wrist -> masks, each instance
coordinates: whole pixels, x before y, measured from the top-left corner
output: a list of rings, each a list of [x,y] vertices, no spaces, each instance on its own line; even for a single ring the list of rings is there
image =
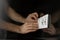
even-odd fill
[[[23,27],[25,26],[21,25],[18,29],[18,33],[22,34],[26,34],[26,31],[22,29],[25,29]]]
[[[22,29],[23,27],[23,25],[22,25],[18,28],[18,32],[21,34],[25,34]]]
[[[22,30],[22,26],[17,26],[16,32],[22,34],[23,34]]]
[[[16,26],[15,29],[13,29],[16,33],[20,33],[20,29],[22,29],[20,27],[22,26]]]

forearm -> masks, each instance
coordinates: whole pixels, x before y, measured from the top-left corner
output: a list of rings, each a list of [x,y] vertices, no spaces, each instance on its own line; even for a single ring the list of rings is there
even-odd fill
[[[25,23],[25,18],[20,15],[11,8],[9,6],[8,11],[8,16],[13,20],[19,22]]]
[[[13,32],[20,33],[20,27],[18,25],[14,25],[14,24],[3,21],[1,22],[0,23],[0,29],[8,30],[9,31]]]

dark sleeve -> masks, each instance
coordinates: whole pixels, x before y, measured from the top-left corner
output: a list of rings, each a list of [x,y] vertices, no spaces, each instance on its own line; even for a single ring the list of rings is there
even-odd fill
[[[53,7],[54,6],[53,8],[55,12],[58,11],[59,12],[60,10],[60,0],[55,0],[54,3]],[[59,28],[60,26],[60,19],[57,19],[59,20],[55,23],[54,24],[56,28]],[[55,13],[57,14],[59,14],[57,13]],[[58,16],[59,16],[60,15],[58,15]]]
[[[28,9],[27,11],[25,6],[21,6],[26,4],[22,3],[24,2],[21,2],[21,0],[8,0],[8,4],[11,8],[15,10],[15,12],[16,12],[20,15],[24,17],[27,17],[28,13]],[[25,9],[24,10],[24,8],[25,8]]]
[[[59,20],[55,23],[54,24],[55,28],[60,28],[60,20]]]
[[[18,6],[20,3],[18,5],[18,1],[16,0],[7,0],[9,6],[17,12],[19,12],[19,11],[18,8],[19,10]]]
[[[59,11],[60,9],[60,0],[54,0],[53,5],[53,10],[55,11]]]

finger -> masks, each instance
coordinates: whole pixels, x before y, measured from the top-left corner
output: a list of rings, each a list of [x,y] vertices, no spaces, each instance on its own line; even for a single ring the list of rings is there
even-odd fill
[[[46,31],[53,31],[53,29],[45,28],[47,29],[43,29],[44,33]]]
[[[35,20],[38,18],[34,15],[32,15],[31,18]]]
[[[32,13],[33,14],[29,14],[28,18],[36,20],[34,19],[38,18]]]
[[[32,26],[34,28],[38,28],[38,23],[33,23]]]
[[[47,30],[50,31],[54,31],[56,29],[52,28],[48,28]]]
[[[37,17],[38,17],[38,16],[37,12],[32,13]]]
[[[34,19],[37,19],[38,18],[38,14],[35,12],[31,14],[33,16],[30,16]]]
[[[34,26],[35,27],[32,26],[30,26],[25,28],[35,30],[39,28]]]
[[[43,31],[45,32],[49,31],[53,31],[49,29],[44,29]]]
[[[29,28],[38,28],[38,23],[28,23],[27,26]]]
[[[33,24],[34,23],[38,23],[38,19],[36,20],[32,20],[29,22]]]
[[[32,29],[33,28],[38,28],[38,25],[33,25]]]
[[[50,34],[56,34],[52,31],[45,31]]]
[[[26,32],[24,34],[36,31],[37,30],[25,30]]]
[[[38,30],[28,30],[28,32],[33,32]]]
[[[29,25],[25,28],[32,29],[38,29],[38,26],[35,25],[31,26],[33,25]]]
[[[31,24],[35,25],[39,25],[38,24],[37,22],[35,22]]]
[[[49,31],[46,29],[41,30],[44,32]]]
[[[52,33],[56,32],[50,29],[46,29],[48,30],[46,30],[42,31],[50,34],[54,34]]]
[[[34,24],[39,22],[37,21],[39,20],[32,20],[29,22],[33,24],[34,22]]]
[[[39,17],[34,16],[36,15],[35,14],[31,14],[31,16],[30,17],[35,20]]]
[[[28,30],[39,30],[36,28],[30,28],[32,29],[28,28]]]
[[[38,22],[36,21],[31,21],[27,22],[27,25],[38,25]]]
[[[38,23],[38,19],[33,21],[34,23]]]
[[[51,32],[52,31],[44,30],[42,31],[50,34]]]

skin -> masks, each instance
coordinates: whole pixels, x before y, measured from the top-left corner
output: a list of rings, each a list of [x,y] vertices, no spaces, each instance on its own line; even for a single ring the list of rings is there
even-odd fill
[[[16,33],[22,33],[22,34],[26,34],[27,33],[36,31],[39,28],[37,27],[37,22],[36,21],[31,21],[31,23],[27,22],[23,24],[22,26],[19,26],[2,20],[2,22],[0,24],[1,27],[0,27],[0,29],[4,29],[4,30],[7,30],[12,32],[16,32]],[[32,24],[31,24],[32,23]]]
[[[0,24],[1,27],[0,27],[1,29],[7,30],[12,32],[16,32],[16,33],[22,33],[22,34],[25,34],[31,32],[37,31],[38,28],[38,25],[37,25],[37,20],[33,20],[31,19],[31,15],[34,16],[31,14],[26,18],[26,21],[27,19],[31,20],[31,21],[26,22],[22,26],[20,26],[7,22],[6,21],[2,20],[2,22]],[[35,15],[36,13],[33,13]],[[30,23],[30,22],[32,22]],[[32,23],[32,24],[31,24]]]
[[[33,27],[34,28],[33,26],[35,26],[35,25],[38,26],[37,25],[38,14],[35,12],[31,14],[30,13],[26,19],[22,17],[22,16],[17,14],[11,7],[8,11],[8,14],[10,18],[16,21],[25,23],[27,24],[22,25],[22,28],[21,26],[20,31],[22,34],[32,32],[33,30],[27,30],[30,28],[29,26]],[[53,25],[49,25],[51,26],[49,28],[45,29],[43,29],[43,32],[46,32],[50,34],[55,34],[56,32],[56,31]],[[37,28],[38,29],[38,28],[37,26],[36,28],[36,29],[34,29],[34,31],[36,31]],[[32,18],[32,17],[35,19],[34,21]],[[40,14],[43,15],[43,14],[44,13]],[[33,23],[34,25],[32,25]],[[12,14],[13,14],[13,15],[12,16]],[[29,19],[29,20],[28,21],[28,19]],[[32,24],[31,25],[31,23],[32,23]],[[27,25],[28,24],[30,25]],[[52,26],[52,29],[51,27]],[[25,30],[24,31],[24,29],[25,29]],[[48,29],[49,29],[49,30],[48,31]],[[52,33],[52,31],[53,31],[53,32]]]
[[[7,11],[8,9],[8,11],[7,15],[13,20],[15,21],[24,23],[25,22],[25,18],[20,15],[16,12],[10,7],[8,7]]]

